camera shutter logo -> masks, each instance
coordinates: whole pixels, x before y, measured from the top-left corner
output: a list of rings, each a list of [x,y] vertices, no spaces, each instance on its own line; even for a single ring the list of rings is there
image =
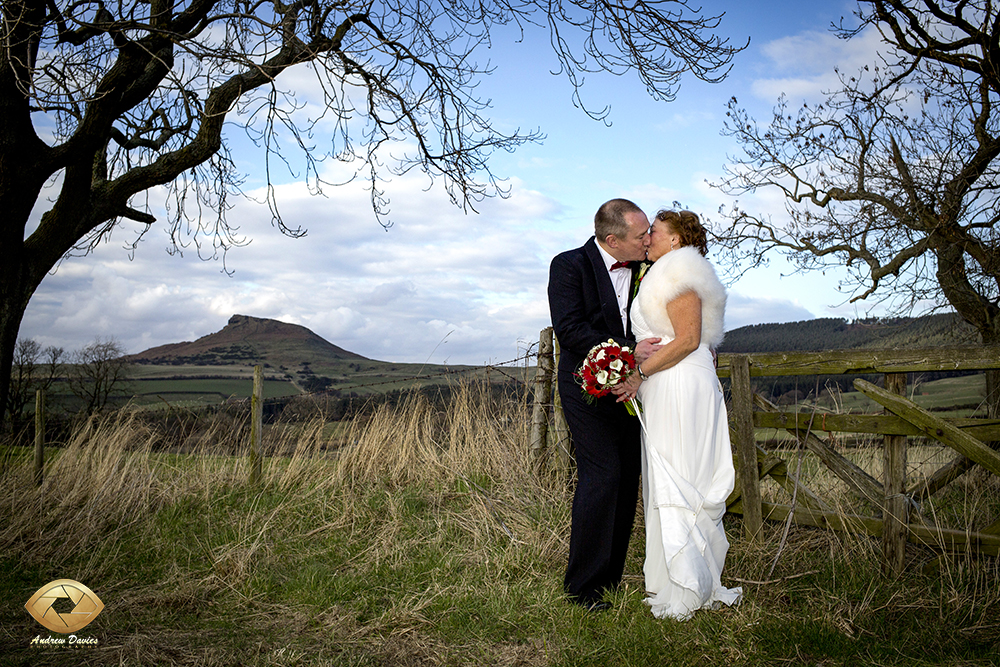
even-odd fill
[[[86,586],[76,581],[68,579],[61,579],[50,582],[38,590],[24,606],[33,618],[50,631],[63,634],[73,633],[83,628],[98,616],[104,608],[104,603]],[[68,599],[75,605],[71,611],[61,613],[52,606],[61,599]]]

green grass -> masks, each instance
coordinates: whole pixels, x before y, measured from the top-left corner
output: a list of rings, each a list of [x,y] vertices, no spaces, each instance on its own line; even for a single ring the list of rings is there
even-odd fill
[[[261,485],[251,488],[245,458],[155,453],[156,431],[130,418],[92,423],[49,465],[41,491],[30,485],[30,460],[0,473],[0,648],[0,665],[594,665],[987,665],[1000,663],[1000,570],[995,559],[948,559],[933,576],[919,571],[935,554],[913,549],[904,575],[882,577],[878,543],[867,538],[794,527],[783,545],[780,525],[767,525],[760,545],[743,540],[739,520],[726,517],[732,547],[722,581],[745,587],[745,601],[735,608],[699,612],[687,623],[654,619],[643,602],[641,518],[637,518],[623,587],[612,596],[613,610],[593,615],[562,600],[561,581],[567,553],[571,492],[556,474],[535,475],[527,450],[527,416],[523,402],[498,405],[470,388],[441,412],[419,397],[342,428],[351,445],[332,457],[321,450],[330,434],[323,424],[283,430],[296,455],[266,460]],[[108,606],[80,635],[98,637],[101,645],[72,651],[29,647],[31,637],[49,634],[29,617],[22,605],[40,586],[56,578],[73,578],[89,586]]]
[[[218,403],[228,398],[248,398],[252,392],[252,379],[224,378],[212,379],[155,379],[134,381],[131,386],[137,404],[160,402],[166,400],[171,403],[183,400],[199,400],[206,402]],[[265,380],[263,384],[263,395],[264,399],[296,395],[302,392],[290,382],[277,380]]]
[[[371,360],[342,360],[306,355],[302,359],[311,362],[307,365],[300,364],[289,366],[265,365],[263,369],[266,384],[274,383],[276,387],[283,386],[284,393],[273,393],[274,397],[298,393],[292,384],[287,382],[288,376],[299,382],[307,378],[299,372],[307,367],[316,377],[326,377],[332,380],[331,388],[366,396],[372,396],[395,390],[403,390],[419,386],[447,385],[461,378],[465,381],[487,377],[490,371],[483,367],[451,366],[386,362]],[[163,390],[181,393],[221,392],[225,395],[249,396],[252,386],[253,364],[201,365],[138,364],[132,367],[132,377],[137,380],[135,390],[146,394],[146,382],[160,381],[168,383]],[[213,381],[205,378],[214,378],[236,383],[236,390],[228,383],[224,389],[202,389]],[[506,374],[519,377],[533,377],[534,369],[508,368]],[[504,377],[494,373],[494,380]]]
[[[919,379],[907,388],[907,397],[923,408],[934,411],[940,417],[962,418],[967,417],[985,417],[985,374],[975,375],[924,382]],[[823,413],[882,414],[884,408],[858,391],[840,392],[824,395],[818,402],[811,398],[797,405],[782,406],[782,410],[808,414],[816,410],[818,416]],[[793,441],[793,437],[782,429],[755,429],[757,442]],[[977,406],[972,408],[964,406]]]
[[[967,405],[982,406],[985,394],[985,375],[979,374],[968,376],[942,379],[923,383],[919,379],[907,388],[907,396],[919,406],[929,410],[938,410]],[[821,399],[820,405],[829,409],[862,414],[881,413],[882,407],[859,392],[853,391],[836,394],[831,398]],[[946,410],[945,415],[956,417],[972,416],[976,410],[967,408],[959,410]],[[985,416],[981,408],[978,416]]]
[[[440,488],[415,487],[403,492],[388,488],[372,489],[358,497],[334,497],[321,504],[300,504],[273,490],[231,489],[159,510],[146,524],[120,536],[135,547],[98,550],[86,581],[110,607],[80,634],[99,637],[106,647],[70,656],[22,646],[37,630],[21,609],[3,617],[8,640],[4,664],[80,664],[83,657],[98,665],[133,650],[137,664],[270,664],[635,665],[806,664],[845,665],[994,664],[996,629],[964,634],[961,630],[996,621],[995,610],[976,611],[939,597],[941,587],[926,578],[883,581],[870,554],[860,557],[834,542],[804,555],[796,544],[795,567],[779,568],[778,576],[817,569],[821,572],[786,584],[747,587],[747,598],[739,609],[700,613],[689,623],[655,620],[641,601],[639,534],[630,557],[627,586],[613,597],[614,610],[596,617],[563,602],[559,590],[561,560],[531,544],[522,545],[494,533],[485,539],[449,517],[474,515],[479,509],[476,497]],[[7,600],[25,600],[40,583],[63,575],[64,568],[38,567],[30,574],[11,563],[0,590]],[[772,554],[755,552],[749,563],[731,563],[731,575],[761,574],[752,561]],[[321,517],[339,519],[339,527],[306,537]]]

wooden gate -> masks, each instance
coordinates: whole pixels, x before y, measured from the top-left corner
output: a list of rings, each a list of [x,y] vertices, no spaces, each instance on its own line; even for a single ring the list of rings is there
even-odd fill
[[[831,529],[861,532],[882,538],[885,567],[893,571],[902,570],[906,541],[931,547],[942,552],[976,552],[993,555],[1000,553],[1000,518],[975,532],[968,526],[942,527],[936,522],[925,522],[916,510],[927,499],[977,465],[1000,477],[1000,456],[995,449],[1000,439],[1000,419],[942,419],[905,398],[908,373],[936,371],[972,371],[1000,369],[1000,348],[978,347],[864,351],[832,351],[811,353],[721,354],[719,360],[718,376],[730,378],[732,390],[730,424],[738,476],[737,485],[727,504],[730,512],[742,514],[746,539],[757,540],[764,520],[791,521]],[[855,388],[885,408],[884,415],[822,414],[784,411],[752,391],[751,377],[830,375],[838,374],[884,374],[884,389],[862,379],[854,380]],[[790,471],[789,462],[759,447],[754,430],[763,428],[784,429],[844,483],[858,503],[874,509],[870,514],[852,513],[831,507],[815,490],[805,487]],[[883,436],[883,473],[880,481],[840,453],[823,434],[839,432],[874,434]],[[954,458],[929,475],[907,482],[907,441],[912,435],[929,437],[956,451]],[[762,501],[760,481],[767,476],[775,481],[787,496],[787,503]]]
[[[894,572],[903,569],[906,542],[928,546],[941,552],[1000,555],[1000,516],[976,531],[967,525],[944,527],[938,521],[926,522],[916,508],[976,466],[1000,478],[1000,418],[942,418],[906,399],[907,373],[1000,370],[1000,347],[947,348],[742,354],[719,354],[718,375],[731,381],[730,424],[738,482],[727,504],[729,512],[742,515],[746,539],[759,540],[763,520],[788,521],[835,530],[865,533],[882,539],[885,568]],[[855,380],[854,387],[884,408],[884,414],[840,414],[784,411],[752,390],[753,377],[883,374],[884,388],[863,380]],[[555,389],[553,357],[558,358],[558,345],[549,326],[541,332],[535,388],[535,402],[530,445],[540,464],[566,471],[572,468],[571,445]],[[792,435],[798,447],[811,452],[846,488],[858,506],[868,506],[870,513],[847,512],[802,483],[784,458],[757,445],[755,429],[781,429]],[[832,441],[836,433],[866,434],[882,438],[882,474],[877,478],[837,450]],[[931,474],[907,481],[908,438],[928,437],[954,450],[954,457]],[[762,501],[761,479],[772,478],[787,496],[787,502]]]

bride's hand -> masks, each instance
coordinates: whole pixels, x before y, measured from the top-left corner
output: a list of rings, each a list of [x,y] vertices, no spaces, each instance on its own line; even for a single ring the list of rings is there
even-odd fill
[[[632,399],[636,397],[637,391],[642,380],[637,372],[633,372],[626,380],[614,386],[611,391],[618,397],[616,402],[624,402]]]

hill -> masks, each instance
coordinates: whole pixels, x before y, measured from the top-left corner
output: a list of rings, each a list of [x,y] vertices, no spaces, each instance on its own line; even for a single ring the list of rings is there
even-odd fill
[[[365,357],[343,349],[327,341],[305,327],[275,320],[235,314],[231,317],[223,329],[193,341],[162,345],[131,356],[129,360],[138,364],[167,365],[216,366],[267,364],[274,366],[291,366],[348,360],[353,361],[367,361]]]
[[[305,327],[269,319],[234,314],[223,329],[193,341],[158,346],[128,357],[135,365],[132,377],[133,400],[138,404],[160,404],[166,402],[188,405],[216,404],[230,397],[247,397],[252,389],[253,366],[260,365],[264,368],[264,398],[277,400],[305,393],[320,393],[332,399],[389,395],[415,387],[446,387],[460,377],[466,378],[487,373],[483,367],[387,362],[370,359],[336,346]]]
[[[728,331],[719,353],[803,352],[829,350],[913,348],[974,345],[979,342],[975,330],[954,312],[913,318],[871,318],[850,322],[841,318],[827,318],[789,323],[752,325]],[[804,378],[796,376],[755,379],[756,390],[780,404],[788,404],[800,399],[811,391],[817,393],[824,388],[838,387],[841,392],[852,392],[854,379],[860,377],[876,383],[882,381],[879,375],[823,375]],[[940,371],[920,374],[921,383],[963,376],[970,373]]]
[[[825,318],[789,323],[751,325],[728,331],[718,352],[730,353],[804,351],[818,351],[822,350],[954,346],[973,345],[979,342],[975,330],[954,312],[913,318],[870,318],[851,322],[841,318]]]

